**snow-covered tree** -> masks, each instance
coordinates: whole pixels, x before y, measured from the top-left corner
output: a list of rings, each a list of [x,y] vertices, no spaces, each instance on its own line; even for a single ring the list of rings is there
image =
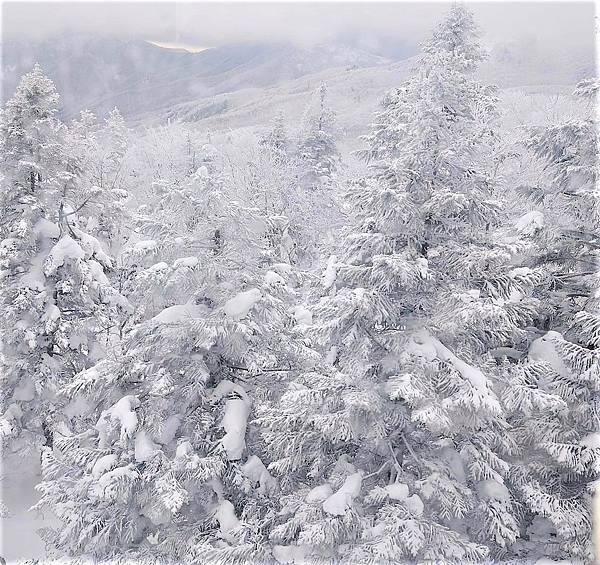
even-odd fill
[[[370,176],[353,183],[349,196],[355,205],[358,224],[346,239],[346,257],[329,265],[324,280],[328,295],[314,308],[313,340],[324,348],[329,363],[292,381],[282,398],[262,411],[260,420],[273,460],[271,467],[288,489],[279,525],[270,533],[275,543],[308,559],[329,558],[361,562],[416,560],[478,561],[490,553],[501,557],[519,534],[513,499],[504,483],[509,466],[503,458],[514,448],[505,434],[502,409],[491,382],[499,373],[489,352],[523,340],[522,330],[535,311],[536,301],[528,296],[536,274],[512,269],[512,245],[499,240],[504,219],[491,174],[491,158],[485,148],[494,131],[495,91],[474,81],[473,72],[483,56],[469,11],[456,5],[428,42],[414,75],[388,99],[367,141]]]
[[[600,426],[599,398],[600,368],[598,353],[600,342],[600,318],[597,277],[600,219],[596,184],[598,139],[596,123],[590,118],[534,130],[528,144],[535,157],[540,160],[544,174],[535,185],[520,187],[530,210],[516,219],[515,228],[530,244],[528,266],[545,272],[544,284],[536,290],[545,306],[544,315],[536,321],[539,329],[548,332],[530,343],[527,360],[509,369],[510,379],[502,397],[511,415],[511,433],[520,449],[510,480],[527,510],[523,518],[526,536],[519,549],[527,555],[593,560],[591,537],[593,484],[600,476],[600,444],[597,439]],[[582,81],[575,94],[594,97],[597,89],[593,81]]]
[[[271,152],[273,157],[280,160],[286,158],[290,142],[288,138],[286,130],[284,113],[280,110],[276,115],[272,122],[270,129],[261,137],[260,144],[264,146],[266,150]]]
[[[82,111],[79,117],[71,122],[68,135],[69,153],[77,157],[84,190],[80,191],[77,206],[81,206],[88,218],[86,229],[89,233],[99,238],[116,256],[129,234],[128,228],[132,219],[127,205],[130,198],[128,171],[126,160],[130,134],[121,115],[115,107],[106,120],[104,125],[100,125],[92,112]]]
[[[301,179],[303,188],[306,190],[322,188],[330,185],[339,165],[339,156],[333,135],[333,130],[335,122],[335,115],[326,102],[327,92],[326,84],[322,84],[314,94],[306,110],[300,132],[297,149],[297,155],[302,167]]]
[[[88,553],[105,558],[126,555],[139,559],[152,556],[166,561],[262,560],[265,556],[269,516],[274,514],[276,482],[261,461],[260,437],[249,425],[255,401],[268,395],[273,381],[311,356],[294,332],[293,289],[286,282],[288,264],[263,270],[259,249],[261,223],[256,211],[237,202],[211,148],[206,147],[198,170],[178,185],[162,185],[155,199],[149,203],[139,224],[140,236],[153,238],[133,242],[131,252],[151,253],[157,262],[137,274],[139,321],[120,346],[101,362],[82,372],[62,392],[73,401],[92,408],[54,441],[54,449],[44,451],[41,507],[51,507],[62,523],[59,533],[48,531],[45,538],[69,556]]]
[[[113,264],[97,239],[83,231],[75,204],[82,189],[79,160],[69,152],[68,132],[55,116],[58,106],[58,95],[53,84],[36,65],[32,71],[24,76],[13,97],[7,103],[2,116],[2,157],[3,161],[1,247],[2,269],[2,396],[2,438],[20,440],[15,448],[52,443],[52,429],[56,423],[68,417],[69,406],[61,413],[55,412],[60,403],[56,397],[57,389],[76,373],[96,362],[103,356],[103,348],[114,338],[110,322],[112,310],[128,308],[127,302],[112,288],[106,274]]]

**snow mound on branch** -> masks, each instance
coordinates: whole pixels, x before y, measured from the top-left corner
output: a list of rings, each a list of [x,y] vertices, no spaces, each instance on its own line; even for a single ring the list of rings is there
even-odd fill
[[[580,445],[591,448],[600,449],[600,432],[597,432],[586,435],[580,442]]]
[[[223,307],[223,310],[227,316],[236,320],[240,320],[247,316],[250,311],[262,297],[262,294],[259,289],[255,288],[238,294],[226,302]]]
[[[260,458],[254,455],[253,454],[241,468],[242,473],[253,483],[259,485],[257,493],[265,495],[273,492],[276,488],[276,482]]]
[[[40,218],[33,227],[33,231],[37,238],[58,239],[60,236],[60,230],[58,226],[54,223],[44,218]]]
[[[174,261],[173,266],[174,269],[183,268],[193,268],[199,265],[199,258],[192,256],[189,257],[180,258]]]
[[[515,223],[515,227],[519,233],[530,236],[535,234],[537,230],[543,229],[545,222],[544,214],[538,211],[530,211],[519,218]]]
[[[138,476],[133,464],[128,464],[128,465],[116,468],[101,475],[97,481],[93,488],[95,494],[99,496],[103,495],[105,490],[114,480],[122,477],[137,478]]]
[[[413,495],[407,498],[405,502],[408,509],[411,514],[415,516],[421,516],[424,510],[424,506],[422,500],[417,494],[413,494]]]
[[[457,370],[464,379],[469,382],[477,393],[477,398],[473,399],[479,404],[485,403],[490,410],[500,412],[500,404],[495,394],[488,386],[488,380],[481,370],[461,360],[437,339],[426,330],[422,330],[415,335],[412,339],[411,352],[430,361],[437,359],[447,362]]]
[[[225,436],[221,439],[221,443],[225,450],[230,461],[240,460],[246,445],[245,438],[247,422],[250,412],[250,406],[248,401],[242,398],[234,398],[226,400],[225,411],[221,424],[225,432]]]
[[[138,242],[134,244],[133,249],[136,251],[151,251],[155,250],[158,246],[157,247],[157,242],[154,240],[144,240]]]
[[[63,236],[52,248],[46,260],[46,263],[44,271],[47,276],[55,272],[59,267],[63,266],[66,260],[80,260],[85,258],[85,253],[81,246],[72,238],[69,236]]]
[[[149,460],[156,454],[159,449],[159,446],[151,440],[144,430],[142,430],[136,434],[134,454],[136,462],[143,462]]]
[[[93,478],[97,479],[105,473],[114,467],[118,460],[118,456],[115,454],[109,454],[99,458],[95,463],[91,471]]]
[[[501,501],[510,501],[510,493],[505,485],[492,479],[479,482],[476,486],[479,496],[484,499],[491,499]]]
[[[305,501],[310,503],[317,502],[323,502],[333,494],[333,489],[329,483],[325,483],[325,484],[317,486],[310,490],[306,496]]]
[[[278,563],[285,564],[299,564],[307,562],[306,558],[310,551],[310,546],[292,545],[285,546],[281,545],[274,545],[272,552],[273,556]]]
[[[387,493],[389,498],[393,500],[401,501],[409,499],[409,489],[407,485],[403,483],[394,483],[390,485],[387,485],[384,489]]]
[[[202,317],[206,312],[206,307],[202,305],[197,305],[189,303],[179,305],[175,305],[164,309],[158,314],[152,318],[152,321],[156,323],[171,324],[180,322],[186,320]]]
[[[325,291],[331,288],[335,282],[337,274],[337,255],[332,255],[328,260],[327,265],[323,273],[322,278],[322,284]]]
[[[95,427],[99,434],[101,447],[105,446],[110,430],[110,423],[114,421],[119,421],[121,428],[120,433],[121,439],[131,438],[137,429],[138,420],[137,415],[134,410],[140,406],[140,400],[135,396],[129,395],[122,398],[110,408],[107,410],[103,411]]]
[[[235,510],[233,504],[227,500],[222,499],[218,505],[214,515],[219,524],[221,535],[226,536],[232,530],[240,526],[240,522],[235,513]]]
[[[340,489],[326,499],[323,503],[323,510],[329,514],[334,515],[341,516],[345,515],[347,509],[351,507],[353,501],[360,493],[362,482],[362,473],[358,472],[348,476]]]
[[[298,304],[294,309],[294,317],[297,324],[303,326],[308,325],[312,325],[313,321],[312,316],[312,312],[303,306]]]
[[[567,375],[569,371],[556,349],[556,343],[564,339],[560,333],[555,331],[549,331],[543,336],[533,341],[530,346],[528,352],[528,356],[529,360],[549,365],[555,371],[560,375]]]
[[[279,286],[285,286],[286,282],[284,278],[276,272],[272,271],[267,271],[264,277],[265,282],[269,285],[274,287]]]

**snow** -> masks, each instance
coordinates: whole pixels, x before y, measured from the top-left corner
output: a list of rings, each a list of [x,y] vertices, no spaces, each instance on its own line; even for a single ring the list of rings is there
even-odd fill
[[[109,454],[99,458],[95,463],[91,471],[93,478],[97,479],[105,473],[113,468],[116,464],[118,460],[118,456],[115,454]]]
[[[407,498],[405,502],[409,512],[415,516],[421,516],[424,510],[424,506],[422,500],[417,494],[413,494],[413,495]]]
[[[135,396],[129,395],[122,398],[109,409],[103,411],[94,428],[99,432],[100,447],[105,447],[110,430],[110,422],[114,421],[118,421],[121,427],[120,434],[121,440],[132,437],[137,428],[138,420],[137,415],[134,410],[140,406],[140,400]]]
[[[224,415],[220,425],[225,429],[226,435],[220,440],[230,461],[240,460],[246,445],[245,438],[247,422],[250,412],[250,406],[248,400],[241,398],[233,398],[226,401]]]
[[[393,500],[402,501],[408,499],[409,495],[409,489],[407,485],[402,483],[395,483],[388,485],[383,489],[387,492],[389,498]]]
[[[496,396],[493,391],[489,388],[487,379],[481,370],[468,364],[457,357],[445,346],[436,338],[430,334],[427,330],[422,330],[413,336],[411,349],[413,353],[421,356],[430,361],[437,359],[447,362],[455,368],[465,380],[469,382],[478,393],[478,398],[475,402],[485,402],[489,408],[495,411],[500,411],[500,405]]]
[[[137,478],[138,475],[133,464],[129,464],[124,466],[118,467],[110,471],[104,473],[98,478],[97,482],[93,487],[93,492],[98,496],[103,496],[105,490],[114,480],[122,477]]]
[[[44,238],[51,239],[58,239],[60,236],[60,230],[58,226],[54,223],[44,218],[40,218],[33,227],[33,231],[38,239]]]
[[[157,242],[154,240],[144,240],[138,242],[134,244],[133,248],[137,251],[151,251],[156,249],[157,247]]]
[[[337,273],[337,255],[331,255],[328,260],[327,264],[322,276],[322,285],[325,290],[329,290],[334,284],[336,279]]]
[[[66,260],[81,260],[85,258],[85,252],[81,247],[74,239],[67,235],[64,235],[52,248],[47,258],[44,271],[47,276],[55,272],[59,267],[63,266]]]
[[[260,290],[254,288],[247,291],[239,293],[234,297],[228,300],[223,306],[223,310],[227,316],[235,320],[240,320],[247,316],[254,306],[262,297]]]
[[[218,505],[214,515],[219,524],[221,534],[225,536],[232,530],[240,526],[240,522],[236,516],[234,507],[232,503],[225,499],[221,499]]]
[[[567,375],[569,370],[556,350],[556,342],[564,340],[562,336],[559,332],[553,331],[549,331],[543,336],[533,341],[530,346],[528,352],[528,358],[532,361],[547,364],[560,375]]]
[[[12,399],[15,401],[28,402],[34,399],[35,395],[35,388],[34,383],[32,379],[28,377],[23,377],[18,385],[19,386],[15,388]]]
[[[169,265],[165,262],[159,262],[152,265],[144,270],[145,273],[151,273],[149,274],[159,273],[165,271],[169,271],[170,269]]]
[[[329,514],[334,515],[341,516],[345,515],[347,509],[351,507],[353,501],[360,493],[362,482],[362,473],[358,472],[348,476],[340,489],[326,499],[323,503],[323,510]]]
[[[310,490],[306,496],[305,501],[310,503],[317,502],[323,502],[333,494],[333,489],[329,483],[325,483],[325,484],[317,486]]]
[[[159,449],[158,445],[152,441],[145,431],[141,430],[136,434],[134,454],[136,462],[143,462],[149,460],[156,454]]]
[[[273,271],[267,271],[264,277],[265,282],[269,285],[274,287],[281,286],[285,286],[286,283],[284,278],[277,273]]]
[[[176,305],[163,309],[160,313],[153,317],[152,321],[156,323],[173,324],[196,318],[200,318],[205,315],[207,311],[206,306],[193,304],[188,302],[184,304]]]
[[[535,234],[539,230],[543,229],[545,222],[544,214],[538,211],[530,211],[520,217],[515,223],[515,227],[518,232],[524,235],[530,236]]]
[[[596,449],[600,449],[600,432],[596,432],[587,435],[580,441],[580,445],[587,447]]]
[[[479,496],[484,499],[490,499],[509,502],[510,500],[510,494],[506,486],[492,479],[480,481],[476,486]]]
[[[168,444],[174,439],[177,432],[181,424],[181,416],[174,414],[169,416],[163,423],[161,432],[160,437],[158,441],[164,445]]]
[[[274,545],[272,552],[273,556],[278,563],[285,564],[299,564],[308,563],[307,556],[310,551],[310,547],[302,545],[289,545],[285,546],[281,545]]]
[[[199,258],[192,256],[188,257],[180,258],[174,261],[173,266],[174,269],[185,268],[193,268],[199,265]]]
[[[294,309],[294,317],[297,324],[301,326],[305,326],[312,325],[313,321],[312,312],[303,306],[298,304]]]
[[[254,455],[253,454],[241,468],[242,473],[252,482],[259,485],[258,489],[258,493],[263,495],[270,494],[274,491],[277,485],[276,481],[269,472],[260,458]]]

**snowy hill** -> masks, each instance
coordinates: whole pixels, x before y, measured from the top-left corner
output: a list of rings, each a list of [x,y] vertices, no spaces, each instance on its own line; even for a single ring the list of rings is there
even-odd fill
[[[193,53],[175,49],[165,49],[145,41],[127,41],[111,38],[99,38],[70,34],[57,40],[34,43],[14,41],[3,44],[3,99],[10,97],[21,75],[29,71],[35,62],[39,62],[44,70],[55,82],[62,96],[63,115],[67,118],[86,108],[102,115],[117,105],[125,116],[137,116],[176,104],[250,87],[264,88],[332,67],[366,67],[390,62],[383,58],[343,44],[309,47],[299,47],[289,43],[258,42],[223,46]]]

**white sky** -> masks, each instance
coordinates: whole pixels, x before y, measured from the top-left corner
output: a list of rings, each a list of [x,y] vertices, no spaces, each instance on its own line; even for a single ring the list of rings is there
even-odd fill
[[[233,3],[217,2],[199,3],[177,2],[3,2],[2,9],[3,38],[48,38],[67,31],[100,34],[201,47],[256,40],[288,40],[312,44],[326,41],[344,34],[366,42],[384,38],[413,45],[423,39],[448,7],[449,3],[417,2],[371,2],[255,3],[245,2]],[[593,2],[467,2],[484,32],[486,41],[492,43],[527,37],[555,47],[594,49],[594,33],[595,19]]]

